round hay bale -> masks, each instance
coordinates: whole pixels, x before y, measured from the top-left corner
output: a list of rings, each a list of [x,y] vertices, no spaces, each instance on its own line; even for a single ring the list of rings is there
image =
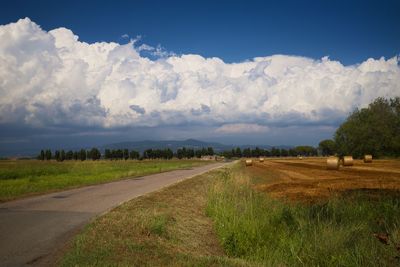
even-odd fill
[[[252,166],[252,160],[251,159],[247,159],[246,161],[245,159],[245,165],[248,166]]]
[[[353,166],[354,162],[353,164],[353,157],[351,156],[344,156],[343,159],[343,166]]]
[[[262,157],[260,157],[259,160],[259,162],[264,162],[264,158]]]
[[[372,155],[364,155],[364,163],[372,163]]]
[[[338,170],[339,168],[339,158],[335,157],[329,157],[327,160],[327,169],[330,170]]]

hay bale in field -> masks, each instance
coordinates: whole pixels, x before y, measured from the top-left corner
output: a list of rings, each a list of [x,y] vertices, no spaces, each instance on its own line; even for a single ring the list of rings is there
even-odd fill
[[[372,155],[364,155],[364,163],[372,163]]]
[[[351,156],[344,156],[343,159],[343,166],[353,166],[354,162],[353,164],[353,157]]]
[[[338,170],[339,168],[339,158],[335,157],[329,157],[327,160],[327,169],[330,170]]]
[[[259,162],[264,162],[264,158],[262,157],[260,157],[259,160]]]
[[[245,165],[248,166],[252,166],[252,160],[251,159],[247,159],[246,161],[245,159]]]

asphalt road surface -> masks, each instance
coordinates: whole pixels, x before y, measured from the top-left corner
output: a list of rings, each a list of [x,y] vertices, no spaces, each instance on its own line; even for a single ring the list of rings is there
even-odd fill
[[[139,196],[159,189],[177,182],[206,172],[224,165],[224,163],[216,163],[184,170],[178,170],[129,179],[54,193],[8,202],[0,204],[0,266],[45,266],[54,264],[57,254],[71,238],[77,232],[91,219],[115,207],[124,202]]]

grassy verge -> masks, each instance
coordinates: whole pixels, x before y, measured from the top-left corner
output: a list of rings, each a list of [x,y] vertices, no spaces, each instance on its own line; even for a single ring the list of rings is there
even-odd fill
[[[398,266],[400,262],[400,194],[388,195],[376,193],[372,196],[364,193],[347,194],[327,200],[323,203],[309,205],[288,203],[271,199],[264,194],[258,193],[252,189],[252,179],[239,171],[240,166],[235,168],[220,175],[215,181],[211,189],[207,206],[207,213],[213,218],[218,236],[227,254],[232,257],[237,257],[266,266]]]
[[[194,160],[179,160],[125,161],[65,161],[65,162],[26,160],[18,160],[16,161],[0,161],[0,202],[2,202],[24,196],[76,187],[81,186],[107,182],[117,180],[126,177],[136,177],[170,170],[186,168],[207,164],[209,162]]]
[[[77,236],[71,247],[59,264],[63,266],[246,266],[243,262],[225,257],[214,231],[211,219],[205,215],[208,190],[213,178],[220,175],[220,171],[216,170],[206,174],[192,178],[150,194],[137,198],[122,205],[96,220],[85,228],[83,232]]]

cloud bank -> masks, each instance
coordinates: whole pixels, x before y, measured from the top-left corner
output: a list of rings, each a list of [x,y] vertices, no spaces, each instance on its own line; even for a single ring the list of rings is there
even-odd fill
[[[227,64],[218,58],[205,58],[199,55],[176,55],[162,52],[161,48],[153,48],[144,44],[137,46],[134,40],[127,44],[101,42],[90,44],[83,42],[69,29],[59,28],[47,32],[27,18],[0,27],[0,124],[23,124],[35,127],[80,126],[90,126],[108,129],[118,127],[156,127],[180,125],[202,125],[214,127],[216,133],[257,132],[265,132],[271,127],[281,127],[301,125],[335,126],[356,107],[365,106],[378,96],[391,97],[400,95],[400,70],[397,57],[389,59],[369,59],[357,65],[345,66],[326,57],[319,60],[296,56],[277,55],[255,58],[244,62]],[[159,52],[158,59],[150,59],[141,55],[141,51]]]

